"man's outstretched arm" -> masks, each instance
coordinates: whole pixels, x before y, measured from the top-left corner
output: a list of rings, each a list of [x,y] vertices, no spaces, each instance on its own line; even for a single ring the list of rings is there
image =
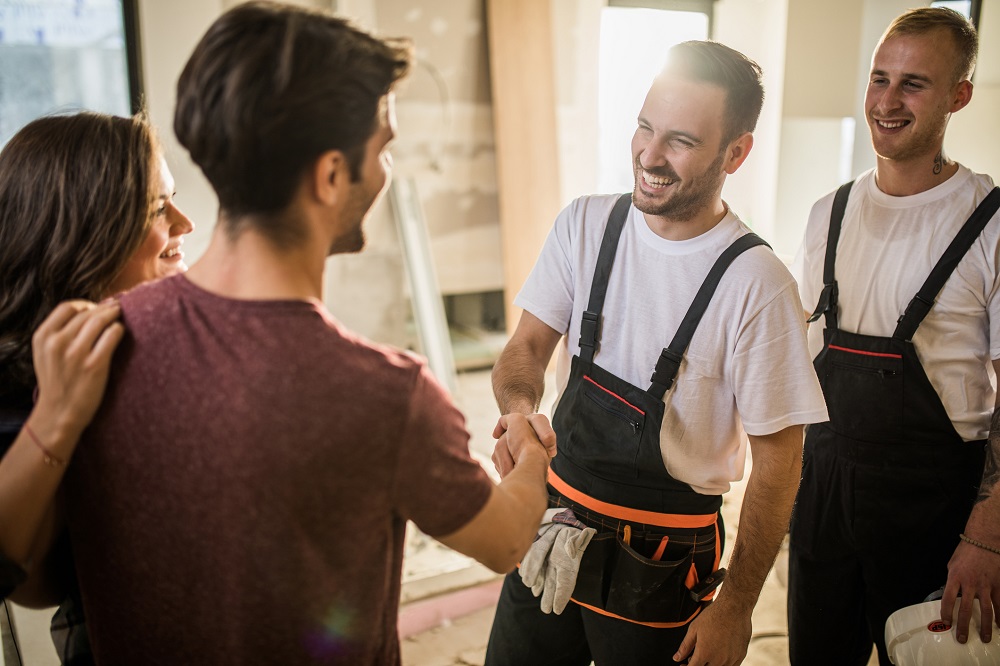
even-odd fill
[[[492,374],[493,389],[501,415],[516,413],[531,415],[537,412],[544,390],[544,373],[561,334],[527,311],[524,311],[513,336],[504,349],[494,367]],[[504,448],[498,446],[492,458],[499,473],[504,477],[512,467],[513,461]],[[537,414],[529,419],[541,438],[554,440],[555,436],[546,417]],[[500,439],[505,429],[499,421],[492,436]],[[551,457],[555,455],[554,447],[550,452]]]
[[[516,413],[500,418],[505,431],[495,446],[504,448],[513,461],[513,466],[499,485],[493,487],[486,504],[470,522],[455,532],[438,539],[445,545],[477,560],[498,573],[505,573],[511,570],[531,546],[547,504],[546,476],[550,459],[549,450],[555,447],[554,434],[549,438],[540,438],[526,416]]]

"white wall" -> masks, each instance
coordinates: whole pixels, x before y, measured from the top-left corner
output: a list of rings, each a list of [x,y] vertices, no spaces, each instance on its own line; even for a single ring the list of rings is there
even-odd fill
[[[783,37],[786,31],[788,0],[718,0],[716,4],[715,22],[713,38],[742,52],[762,66],[764,77],[765,100],[755,134],[754,145],[747,160],[735,174],[727,178],[723,194],[725,200],[737,214],[768,241],[774,244],[775,213],[777,194],[777,171],[779,162],[781,121],[784,96],[785,44]]]
[[[560,203],[565,205],[578,196],[595,192],[597,187],[598,133],[598,73],[601,11],[606,5],[606,0],[554,0],[552,5],[554,33],[553,38],[554,64],[555,70],[560,182]]]
[[[946,137],[945,151],[948,156],[968,166],[975,171],[992,175],[995,182],[1000,182],[1000,90],[1000,3],[992,0],[983,3],[980,21],[980,33],[981,41],[978,65],[973,77],[974,89],[972,101],[966,108],[952,116]]]

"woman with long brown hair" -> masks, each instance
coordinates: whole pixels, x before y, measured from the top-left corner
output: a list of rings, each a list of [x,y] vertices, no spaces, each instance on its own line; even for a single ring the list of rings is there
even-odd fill
[[[85,631],[79,630],[81,608],[71,609],[75,589],[65,547],[59,542],[56,494],[78,440],[100,404],[113,352],[124,333],[113,296],[142,282],[185,270],[180,238],[194,227],[173,203],[174,185],[151,126],[142,115],[125,118],[85,112],[37,119],[20,130],[0,152],[0,454],[0,595],[30,606],[55,605],[71,595],[53,620],[53,637],[64,663],[90,663]]]

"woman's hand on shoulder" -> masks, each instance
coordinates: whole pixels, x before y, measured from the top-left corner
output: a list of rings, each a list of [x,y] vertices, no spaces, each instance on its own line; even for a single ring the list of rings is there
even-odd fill
[[[117,301],[111,300],[96,304],[82,299],[60,303],[37,329],[32,338],[32,350],[38,390],[34,417],[51,421],[67,434],[79,434],[89,423],[100,404],[107,382],[112,356],[124,333],[124,327],[119,321],[120,307]]]

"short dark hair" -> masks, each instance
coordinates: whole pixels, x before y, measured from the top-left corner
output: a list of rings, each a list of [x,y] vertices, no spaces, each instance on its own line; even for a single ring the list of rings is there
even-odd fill
[[[978,55],[978,34],[973,24],[961,14],[951,9],[940,7],[922,7],[909,10],[894,19],[881,38],[880,43],[899,35],[922,35],[941,29],[945,30],[951,35],[958,59],[955,65],[953,84],[971,78]]]
[[[754,132],[763,104],[764,92],[762,81],[762,69],[758,64],[740,52],[718,42],[707,40],[683,42],[671,47],[665,70],[694,80],[718,85],[726,91],[725,124],[722,143],[727,144],[745,132]]]
[[[178,139],[205,174],[219,198],[224,222],[233,223],[231,216],[269,216],[287,208],[306,168],[326,150],[341,150],[347,157],[353,179],[358,177],[366,143],[376,128],[380,102],[408,71],[413,58],[409,41],[379,39],[358,29],[345,20],[317,10],[268,2],[252,2],[236,6],[218,18],[199,42],[179,78],[174,126]],[[257,229],[274,240],[280,240],[287,231],[258,219],[250,223],[269,227]]]
[[[0,152],[0,396],[7,398],[27,391],[35,384],[31,355],[31,335],[59,301],[78,298],[100,300],[108,295],[114,280],[141,245],[152,225],[151,206],[155,199],[159,149],[154,132],[143,115],[127,118],[84,112],[71,115],[49,116],[34,120],[17,132]]]

